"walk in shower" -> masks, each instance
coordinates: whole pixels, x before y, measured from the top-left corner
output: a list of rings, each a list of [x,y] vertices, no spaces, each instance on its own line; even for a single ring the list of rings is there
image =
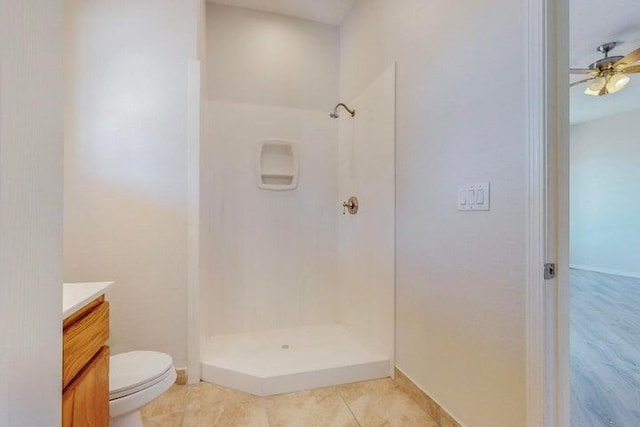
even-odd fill
[[[206,64],[201,78],[204,85],[200,171],[200,299],[202,380],[255,394],[267,395],[383,377],[394,374],[395,176],[394,166],[395,100],[395,66],[391,66],[373,82],[367,82],[359,94],[344,100],[345,111],[334,106],[341,101],[339,86],[340,32],[338,27],[252,10],[208,4],[206,14]]]

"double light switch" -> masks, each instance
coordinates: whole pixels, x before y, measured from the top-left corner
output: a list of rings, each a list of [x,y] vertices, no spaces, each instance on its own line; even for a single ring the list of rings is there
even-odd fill
[[[458,187],[458,211],[490,211],[490,183],[481,183],[477,184],[466,185]]]

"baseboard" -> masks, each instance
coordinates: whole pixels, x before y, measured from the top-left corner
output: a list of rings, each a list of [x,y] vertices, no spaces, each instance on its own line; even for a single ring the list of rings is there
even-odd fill
[[[176,384],[179,385],[186,385],[187,383],[188,373],[187,368],[176,368],[177,377],[176,380]]]
[[[573,269],[589,271],[625,277],[636,278],[640,279],[640,273],[637,273],[617,270],[590,266],[573,264],[570,264],[570,268]]]
[[[427,411],[428,414],[437,422],[440,427],[463,427],[463,425],[458,421],[437,402],[416,384],[399,369],[396,366],[395,371],[395,379],[396,383]]]

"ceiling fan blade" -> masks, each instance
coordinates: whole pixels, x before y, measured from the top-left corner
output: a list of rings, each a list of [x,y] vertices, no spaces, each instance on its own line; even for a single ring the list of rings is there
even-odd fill
[[[570,70],[570,74],[593,74],[597,73],[597,71],[589,69],[579,68],[571,68]]]
[[[622,70],[625,74],[634,73],[640,73],[640,65],[635,65],[633,66],[627,67]]]
[[[570,87],[573,87],[596,79],[596,77],[592,77],[592,78],[585,79],[570,83]]]
[[[627,55],[618,61],[614,64],[614,67],[633,65],[636,62],[640,61],[640,48],[638,48]]]

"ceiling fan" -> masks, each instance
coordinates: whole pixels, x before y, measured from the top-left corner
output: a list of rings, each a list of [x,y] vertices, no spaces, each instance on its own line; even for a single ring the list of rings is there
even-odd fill
[[[616,42],[610,42],[597,47],[597,51],[601,52],[605,57],[593,63],[587,68],[570,69],[570,74],[589,74],[591,77],[571,83],[571,87],[585,83],[590,83],[584,93],[588,95],[597,96],[601,96],[615,93],[621,90],[629,83],[630,79],[629,74],[640,73],[640,65],[633,65],[640,60],[640,48],[637,49],[625,56],[609,56],[609,53],[620,43]]]

